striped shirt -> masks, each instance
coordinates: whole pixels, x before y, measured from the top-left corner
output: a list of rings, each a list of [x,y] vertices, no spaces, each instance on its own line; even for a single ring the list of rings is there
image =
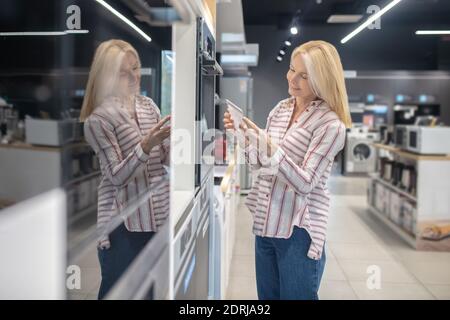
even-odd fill
[[[279,147],[275,153],[270,159],[266,157],[252,143],[245,151],[245,156],[254,174],[253,185],[245,202],[253,217],[253,234],[260,236],[290,239],[295,226],[305,228],[311,237],[311,243],[308,253],[308,257],[317,260],[321,258],[326,238],[327,225],[329,209],[330,195],[326,185],[329,177],[335,156],[344,147],[346,129],[335,112],[331,110],[325,102],[320,100],[313,101],[288,129],[295,103],[295,98],[291,97],[282,101],[271,111],[267,120],[266,131],[269,136]]]
[[[102,177],[98,190],[98,205],[97,228],[100,232],[112,217],[120,213],[135,198],[145,193],[149,195],[148,201],[140,206],[133,214],[125,218],[125,225],[128,230],[134,232],[140,232],[157,231],[167,218],[169,211],[169,182],[166,178],[167,172],[163,165],[169,163],[169,139],[165,139],[162,144],[154,147],[148,155],[141,148],[141,141],[148,132],[160,119],[159,109],[151,99],[143,96],[136,96],[135,113],[135,120],[117,98],[108,98],[102,105],[98,106],[85,122],[84,129],[86,139],[97,155],[99,159]],[[98,243],[102,247],[109,247],[109,237],[101,236]],[[162,186],[155,190],[155,185],[159,185],[163,179]]]

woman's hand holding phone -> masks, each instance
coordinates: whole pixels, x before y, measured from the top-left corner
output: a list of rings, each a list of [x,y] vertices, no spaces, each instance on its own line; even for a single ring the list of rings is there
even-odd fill
[[[270,157],[275,153],[278,147],[271,139],[267,133],[263,130],[259,128],[256,124],[246,117],[243,117],[243,124],[241,124],[239,128],[243,131],[243,135],[244,139],[237,139],[241,147],[243,148],[247,147],[250,143],[255,142],[258,149],[259,150],[261,146],[266,146],[267,152],[267,156]],[[224,112],[224,126],[226,130],[232,130],[235,134],[235,128],[233,120],[229,112]]]

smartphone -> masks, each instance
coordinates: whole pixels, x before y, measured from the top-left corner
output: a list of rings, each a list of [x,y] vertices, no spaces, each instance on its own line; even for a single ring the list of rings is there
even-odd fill
[[[242,120],[244,116],[242,109],[237,106],[232,102],[230,100],[226,99],[227,107],[228,105],[228,110],[230,113],[234,123],[235,129],[237,130],[241,129],[239,127],[243,120]]]

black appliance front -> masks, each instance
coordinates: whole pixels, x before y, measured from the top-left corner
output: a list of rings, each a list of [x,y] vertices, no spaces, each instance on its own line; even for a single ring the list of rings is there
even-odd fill
[[[195,172],[195,186],[200,187],[210,171],[212,170],[214,163],[215,112],[215,102],[214,100],[216,75],[220,75],[224,73],[214,58],[216,58],[215,40],[203,18],[197,18],[197,49],[196,58],[197,82],[196,86],[197,90],[196,99],[196,139]]]

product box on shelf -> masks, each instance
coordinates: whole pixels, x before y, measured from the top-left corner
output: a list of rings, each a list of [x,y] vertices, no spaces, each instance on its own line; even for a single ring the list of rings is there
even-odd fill
[[[69,216],[73,215],[76,210],[77,212],[78,204],[78,196],[77,189],[72,186],[73,187],[66,188],[66,194],[67,212],[68,216]]]
[[[401,210],[402,207],[398,205],[398,202],[402,200],[397,200],[394,195],[394,202],[397,201],[397,203],[392,206],[391,205],[391,209],[396,209],[389,212],[389,218],[400,227],[403,225],[403,210]],[[392,196],[391,199],[392,201]]]
[[[81,182],[78,186],[79,198],[79,210],[85,209],[87,207],[91,204],[91,193],[92,195],[91,188],[91,184],[89,180],[86,180]]]
[[[90,202],[89,206],[94,205],[96,202],[97,204],[97,200],[98,190],[97,192],[98,184],[98,177],[96,176],[90,179]]]
[[[376,182],[373,180],[372,179],[369,183],[369,186],[367,190],[367,195],[368,203],[372,206],[374,206],[375,200],[375,190]]]
[[[387,206],[388,204],[388,192],[389,192],[382,184],[378,183],[376,183],[375,188],[375,201],[374,205],[376,209],[385,214],[388,210]]]
[[[413,234],[415,234],[416,217],[416,209],[413,203],[412,203],[408,201],[404,201],[402,205],[403,221],[402,225],[405,230]]]
[[[390,192],[390,198],[389,196],[390,201],[389,208],[389,218],[393,221],[397,223],[400,223],[402,214],[402,203],[404,200],[402,196],[395,192]]]

